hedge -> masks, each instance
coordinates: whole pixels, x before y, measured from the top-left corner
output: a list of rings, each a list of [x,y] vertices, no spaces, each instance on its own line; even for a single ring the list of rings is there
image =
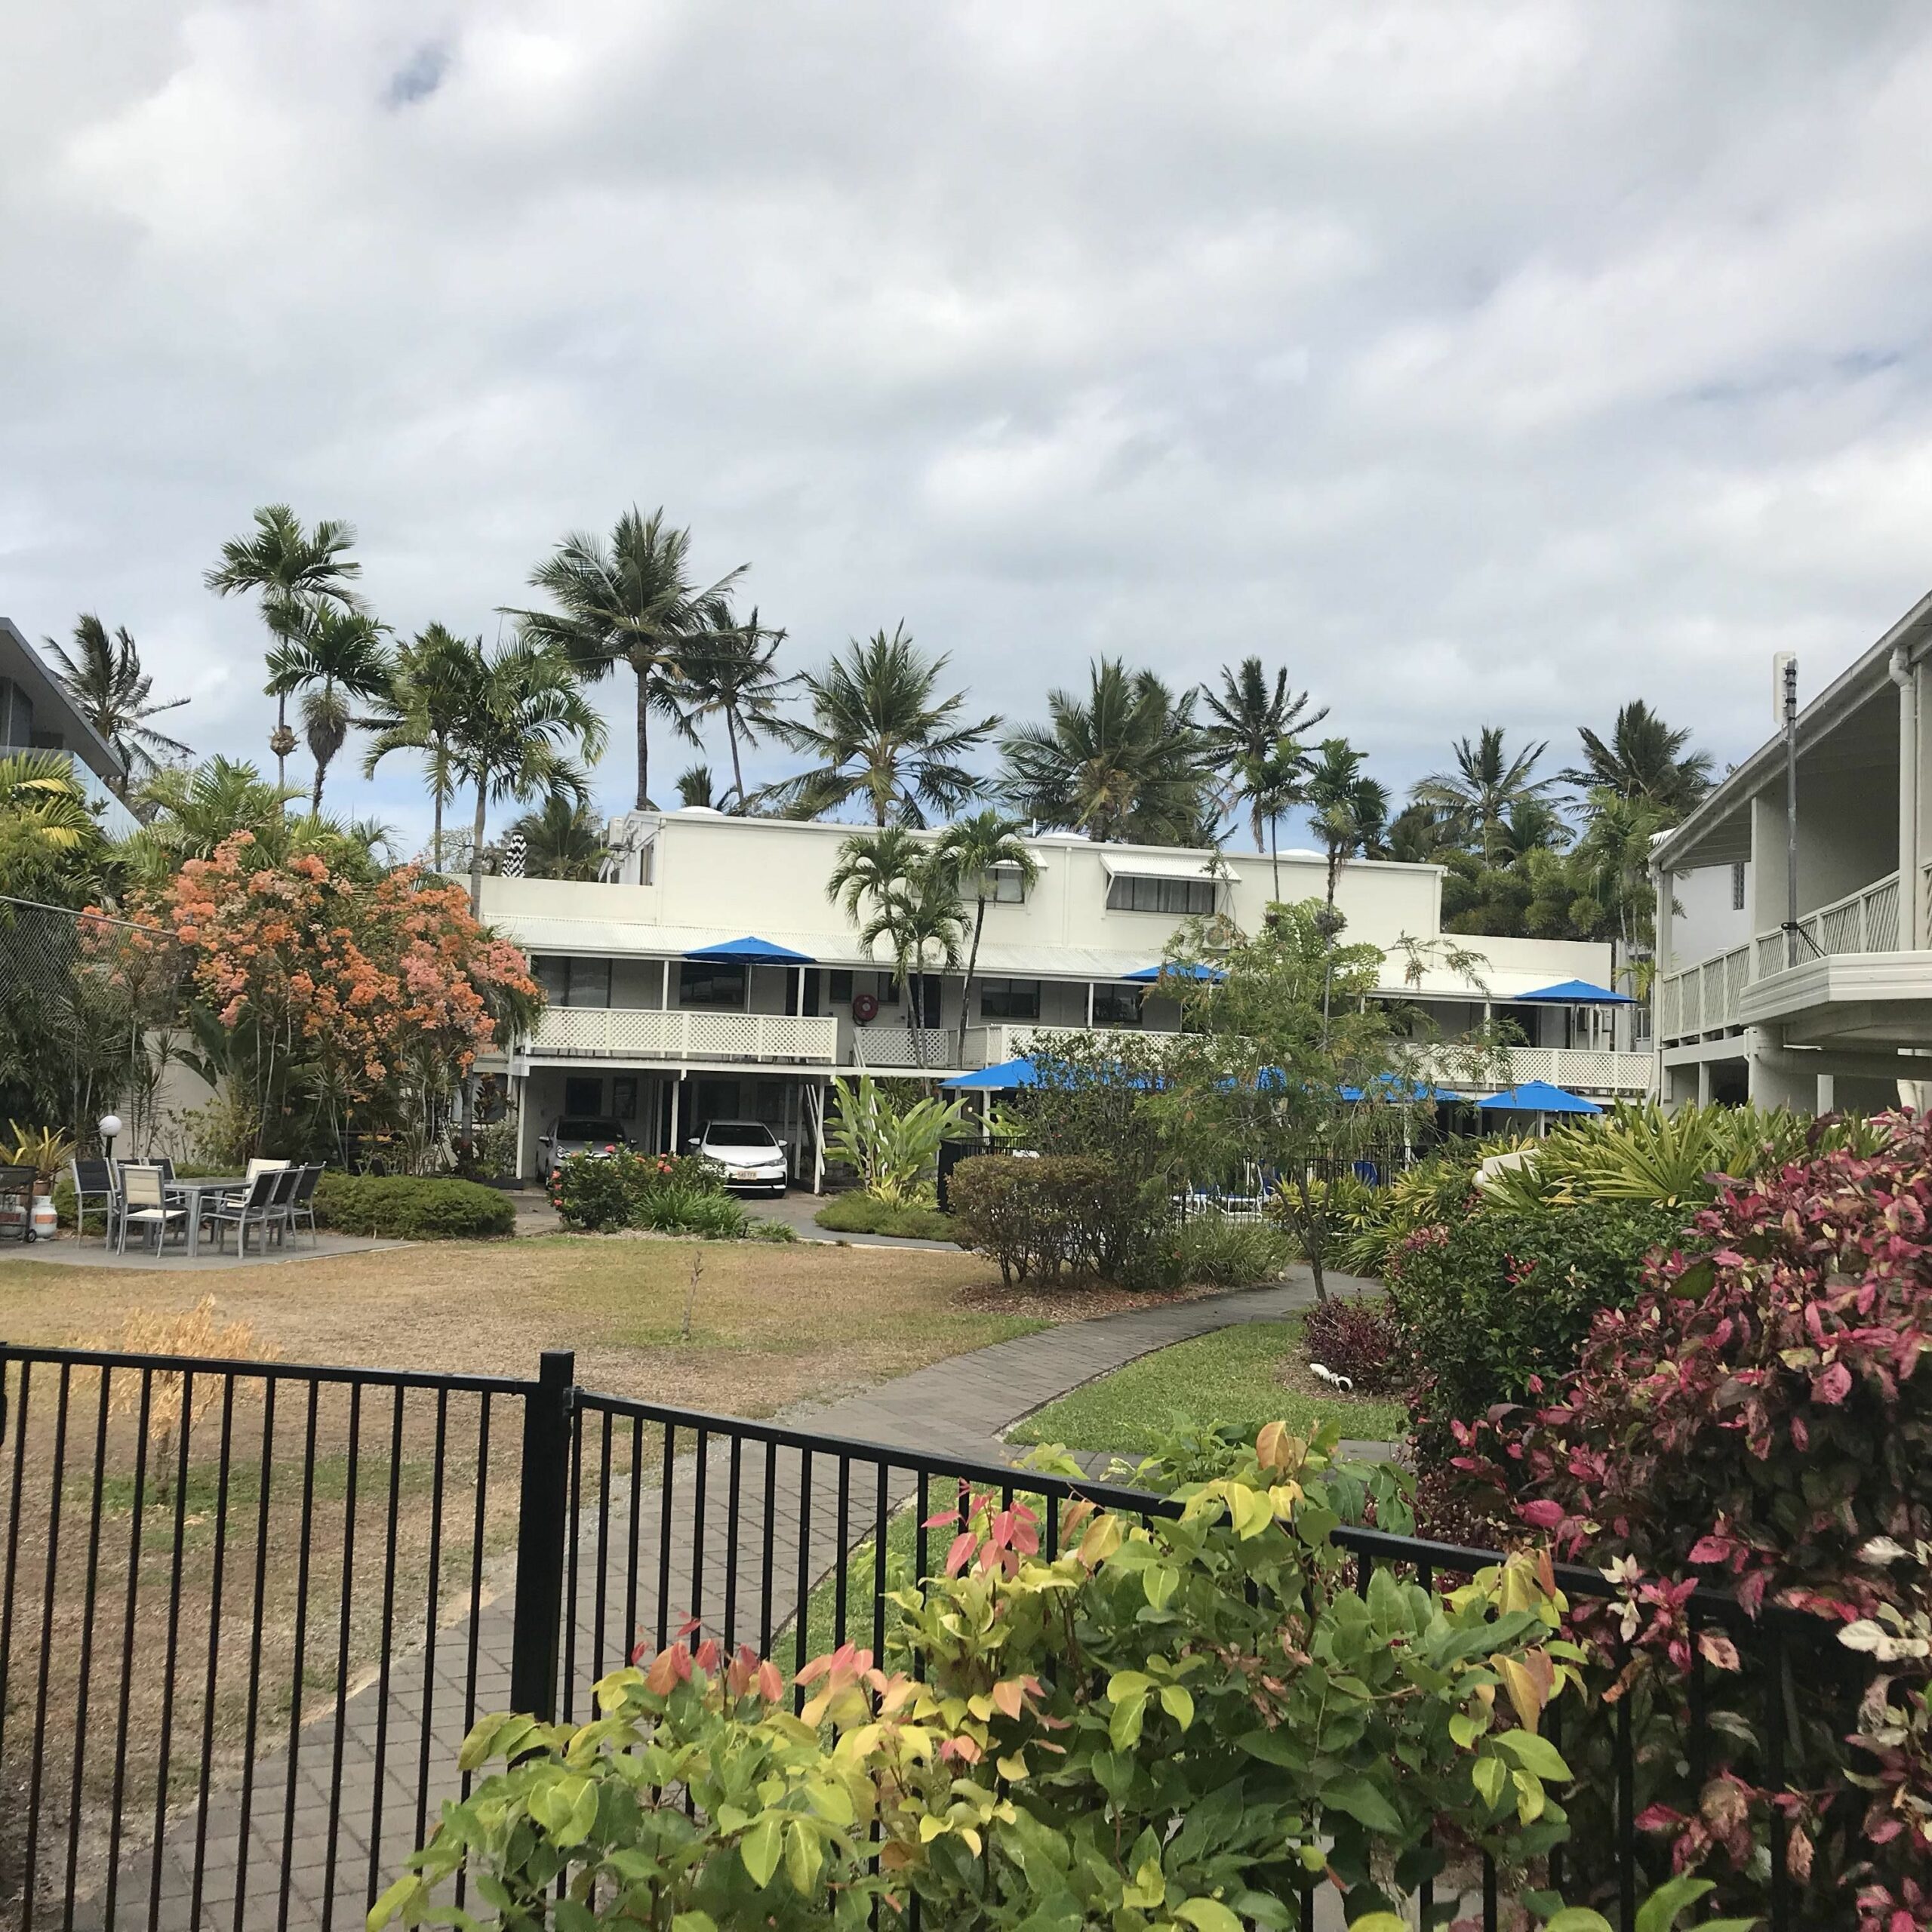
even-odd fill
[[[1084,1156],[981,1155],[963,1161],[953,1171],[949,1192],[960,1241],[997,1261],[1005,1281],[1056,1275],[1062,1268],[1133,1282],[1150,1271],[1164,1276],[1178,1265],[1178,1243],[1166,1223],[1166,1205],[1106,1161]]]
[[[829,1231],[946,1241],[957,1239],[958,1231],[953,1217],[934,1208],[916,1204],[894,1204],[881,1201],[861,1191],[855,1191],[834,1197],[816,1212],[814,1219],[818,1226]]]
[[[314,1199],[318,1225],[350,1233],[410,1240],[468,1239],[505,1236],[513,1233],[516,1213],[512,1200],[500,1190],[460,1179],[357,1175],[330,1171],[321,1176]]]

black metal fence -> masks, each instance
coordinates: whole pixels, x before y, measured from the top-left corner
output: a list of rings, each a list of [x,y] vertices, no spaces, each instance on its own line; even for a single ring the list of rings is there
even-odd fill
[[[1049,1555],[1075,1496],[1152,1518],[1174,1506],[1140,1492],[604,1395],[575,1387],[571,1356],[548,1353],[534,1380],[0,1346],[5,1568],[0,1571],[0,1924],[19,1928],[352,1927],[429,1829],[442,1799],[466,1792],[457,1746],[478,1714],[509,1707],[571,1718],[589,1712],[589,1687],[642,1643],[660,1648],[689,1622],[794,1666],[848,1638],[884,1650],[888,1586],[931,1574],[927,1522],[968,1486],[1034,1504]],[[1658,1754],[1700,1762],[1703,1663],[1697,1660],[1681,1737],[1627,1699],[1598,1724],[1601,1752],[1572,1798],[1591,1813],[1572,1873],[1629,1926],[1650,1866],[1635,1823]],[[1495,1561],[1493,1553],[1343,1528],[1364,1589],[1377,1564],[1400,1564],[1425,1582]],[[1783,1780],[1787,1657],[1769,1667],[1763,1774]],[[1773,1932],[1798,1923],[1780,1832],[1771,1844]],[[1784,1641],[1714,1597],[1698,1607],[1745,1642]],[[1484,1868],[1462,1908],[1497,1924],[1497,1873]],[[1563,1572],[1573,1597],[1608,1592],[1595,1571]],[[1313,1892],[1302,1900],[1302,1924],[1317,1925]]]

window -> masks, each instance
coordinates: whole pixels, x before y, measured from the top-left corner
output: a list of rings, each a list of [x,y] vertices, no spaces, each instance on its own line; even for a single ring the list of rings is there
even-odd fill
[[[1734,912],[1743,912],[1746,907],[1746,866],[1744,861],[1734,862],[1731,869],[1731,908]]]
[[[565,1081],[564,1112],[567,1115],[595,1115],[601,1113],[603,1105],[603,1081],[601,1077],[571,1076]],[[581,1137],[595,1137],[594,1134]]]
[[[1141,1004],[1137,989],[1124,985],[1097,985],[1093,989],[1094,1023],[1099,1027],[1119,1028],[1137,1028],[1142,1024]]]
[[[999,866],[993,868],[991,875],[992,902],[997,903],[1023,903],[1026,898],[1026,880],[1017,866]]]
[[[988,977],[980,982],[980,1014],[984,1020],[1038,1020],[1040,1014],[1040,987],[1038,981]]]
[[[611,1003],[611,964],[609,961],[560,955],[534,955],[532,963],[535,977],[552,1006],[608,1008]]]
[[[851,971],[844,969],[832,969],[828,973],[829,1001],[832,1008],[848,1007],[854,996],[854,975]]]
[[[1173,878],[1121,875],[1111,879],[1106,902],[1107,909],[1161,913],[1175,916],[1212,914],[1215,907],[1215,881],[1208,878]]]
[[[679,973],[679,1002],[684,1007],[728,1007],[743,1010],[746,1003],[746,969],[743,965],[687,961],[681,964]]]
[[[898,983],[889,974],[882,974],[876,976],[875,995],[881,1008],[897,1006],[900,1003],[900,987]]]

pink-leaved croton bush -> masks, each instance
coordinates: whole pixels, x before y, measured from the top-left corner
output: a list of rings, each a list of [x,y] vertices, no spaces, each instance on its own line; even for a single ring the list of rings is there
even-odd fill
[[[1927,1749],[1928,1551],[1932,1514],[1932,1126],[1924,1117],[1899,1115],[1879,1152],[1829,1152],[1723,1190],[1675,1252],[1651,1267],[1636,1305],[1598,1315],[1576,1373],[1538,1408],[1500,1409],[1458,1431],[1460,1470],[1509,1497],[1521,1521],[1551,1537],[1560,1555],[1603,1568],[1620,1592],[1592,1631],[1623,1668],[1611,1694],[1641,1696],[1639,1777],[1647,1828],[1669,1844],[1675,1864],[1722,1873],[1727,1897],[1761,1896],[1770,1841],[1784,1838],[1802,1921],[1893,1932],[1932,1923],[1932,1755]],[[1735,1616],[1698,1609],[1700,1586],[1734,1598]],[[1782,1749],[1793,1794],[1774,1793],[1769,1767]]]

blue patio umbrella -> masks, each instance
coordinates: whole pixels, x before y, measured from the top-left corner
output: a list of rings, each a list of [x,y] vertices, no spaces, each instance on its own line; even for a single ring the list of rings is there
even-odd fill
[[[1545,1081],[1534,1081],[1476,1100],[1475,1105],[1481,1109],[1532,1112],[1540,1115],[1600,1115],[1604,1110],[1598,1104]]]
[[[752,935],[695,950],[684,955],[691,961],[705,963],[800,966],[818,963],[811,956]]]
[[[1174,978],[1192,980],[1199,982],[1219,983],[1226,977],[1223,970],[1197,962],[1184,964],[1168,962],[1155,964],[1122,975],[1124,983],[1148,983],[1157,982],[1164,974]]]
[[[943,1089],[958,1091],[1006,1091],[1034,1086],[1038,1077],[1034,1061],[1023,1057],[955,1075],[940,1083]]]
[[[1580,980],[1570,980],[1552,986],[1509,996],[1513,1003],[1544,1003],[1561,1004],[1616,1004],[1637,1003],[1632,996]]]
[[[1427,1100],[1439,1103],[1457,1101],[1464,1097],[1451,1090],[1414,1081],[1401,1081],[1393,1072],[1377,1075],[1374,1084],[1390,1097],[1415,1101]],[[1366,1097],[1364,1088],[1345,1084],[1337,1090],[1344,1101],[1356,1102]]]

